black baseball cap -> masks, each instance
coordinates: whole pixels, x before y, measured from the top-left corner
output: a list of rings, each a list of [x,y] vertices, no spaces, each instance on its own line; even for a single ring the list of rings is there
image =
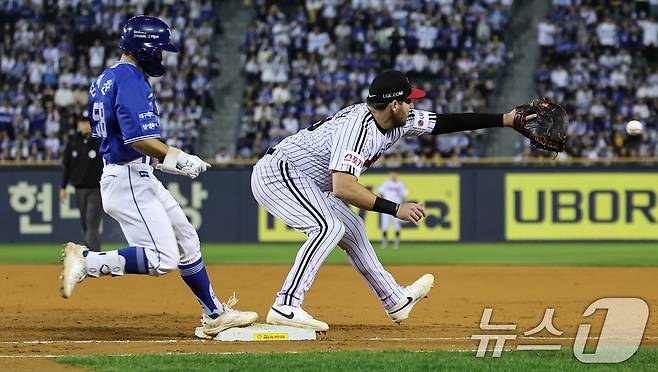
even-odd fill
[[[388,70],[379,74],[374,78],[369,87],[369,93],[366,101],[373,103],[388,103],[394,100],[417,99],[426,97],[426,92],[418,88],[412,88],[411,84],[406,76],[403,72],[395,70]]]

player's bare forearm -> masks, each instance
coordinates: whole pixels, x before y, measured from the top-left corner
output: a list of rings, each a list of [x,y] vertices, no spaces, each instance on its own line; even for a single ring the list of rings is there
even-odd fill
[[[385,199],[379,198],[365,187],[357,182],[357,178],[349,173],[337,172],[333,172],[332,179],[333,191],[336,196],[342,200],[352,205],[362,209],[393,215],[401,220],[410,222],[417,226],[422,218],[426,216],[426,212],[423,204],[411,203],[403,203],[399,205]],[[380,205],[376,206],[377,202]]]
[[[358,183],[357,179],[355,176],[348,173],[340,172],[334,172],[332,176],[333,193],[342,200],[356,207],[367,210],[373,210],[373,206],[375,202],[376,196],[364,186]]]
[[[134,149],[143,154],[151,157],[156,158],[160,161],[163,161],[168,151],[169,147],[168,145],[155,138],[151,138],[131,143],[131,145]]]

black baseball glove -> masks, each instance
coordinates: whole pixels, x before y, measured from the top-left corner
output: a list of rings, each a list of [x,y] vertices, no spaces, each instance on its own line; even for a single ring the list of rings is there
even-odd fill
[[[542,97],[525,104],[516,107],[513,128],[526,137],[530,139],[531,145],[537,148],[550,151],[560,152],[564,150],[567,139],[567,128],[569,121],[568,116],[564,109],[559,105],[553,102],[549,98]],[[534,113],[536,116],[532,118],[527,118]]]

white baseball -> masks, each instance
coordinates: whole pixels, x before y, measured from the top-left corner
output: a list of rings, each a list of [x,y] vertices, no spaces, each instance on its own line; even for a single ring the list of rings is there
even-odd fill
[[[628,134],[633,136],[641,134],[643,130],[643,125],[640,121],[634,120],[630,120],[626,125],[626,131]]]

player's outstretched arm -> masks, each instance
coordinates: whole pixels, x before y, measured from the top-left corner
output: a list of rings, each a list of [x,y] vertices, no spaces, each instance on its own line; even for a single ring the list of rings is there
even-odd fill
[[[465,131],[495,127],[510,127],[529,139],[533,146],[545,150],[559,152],[564,151],[566,145],[569,120],[567,113],[560,105],[547,98],[542,97],[516,107],[509,112],[501,114],[468,113],[450,114],[436,114],[436,121],[431,133],[440,134]]]
[[[398,204],[388,200],[378,197],[358,182],[357,178],[351,174],[337,171],[333,173],[332,178],[333,192],[337,197],[346,202],[359,208],[380,213],[387,213],[405,221],[411,222],[417,225],[422,218],[426,216],[425,209],[423,205],[415,203],[404,203]]]
[[[158,164],[157,168],[164,172],[189,176],[194,179],[201,173],[210,168],[210,164],[205,162],[197,156],[188,154],[181,150],[163,143],[157,139],[152,138],[131,143],[132,147],[141,153],[157,159],[162,164]]]
[[[517,109],[515,108],[509,112],[501,114],[477,113],[461,113],[437,114],[436,123],[431,134],[441,134],[466,131],[498,127],[514,127],[514,122]],[[532,120],[538,116],[535,114],[529,114],[523,119]]]
[[[441,134],[458,132],[474,130],[486,128],[505,127],[512,127],[514,119],[514,110],[503,114],[473,113],[463,113],[437,114],[436,121],[432,134]]]

